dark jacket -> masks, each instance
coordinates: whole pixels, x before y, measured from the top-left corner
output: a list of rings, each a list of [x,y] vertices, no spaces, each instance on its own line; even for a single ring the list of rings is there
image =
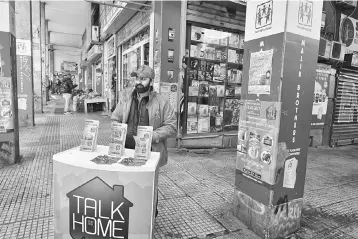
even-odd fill
[[[64,82],[68,85],[67,86],[64,91],[63,93],[67,93],[71,94],[72,93],[72,89],[74,88],[72,80],[70,78],[66,78],[65,80],[64,78]]]
[[[160,152],[160,156],[159,167],[164,166],[167,162],[168,158],[167,147],[167,138],[174,136],[177,130],[177,122],[175,113],[168,100],[163,97],[155,92],[151,92],[149,96],[149,100],[146,107],[147,107],[149,116],[149,126],[153,127],[152,151],[156,152]],[[134,88],[128,88],[119,93],[119,100],[116,108],[112,114],[111,119],[121,123],[127,122],[133,98],[132,95]]]

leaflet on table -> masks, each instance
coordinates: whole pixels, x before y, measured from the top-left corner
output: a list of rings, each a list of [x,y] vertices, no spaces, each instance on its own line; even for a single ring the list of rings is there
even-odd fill
[[[241,114],[239,123],[238,140],[237,150],[238,152],[236,164],[236,168],[246,174],[257,179],[273,185],[275,182],[276,161],[277,153],[279,118],[279,113],[282,105],[278,102],[259,102],[246,100],[244,105],[240,107]]]
[[[83,134],[81,141],[80,147],[80,151],[84,151],[91,152],[95,151],[97,147],[97,141],[99,125],[99,121],[97,120],[85,120],[85,124]]]
[[[139,159],[148,160],[150,157],[151,152],[151,148],[153,133],[153,127],[151,126],[138,126],[137,131],[137,136],[133,136],[136,142],[134,156],[135,159]]]
[[[120,157],[124,155],[125,144],[127,131],[127,124],[120,123],[116,122],[112,122],[111,125],[111,136],[109,146],[109,150],[108,155],[114,157]]]

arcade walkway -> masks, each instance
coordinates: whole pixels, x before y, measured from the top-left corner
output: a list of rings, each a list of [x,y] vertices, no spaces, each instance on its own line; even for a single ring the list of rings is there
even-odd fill
[[[12,166],[4,166],[0,171],[0,238],[53,238],[52,183],[52,155],[78,145],[85,117],[101,120],[98,144],[108,144],[110,129],[109,119],[98,114],[83,115],[83,113],[64,116],[61,109],[63,105],[62,99],[53,99],[43,115],[37,118],[37,126],[32,128],[22,128],[20,137],[22,160],[20,164]],[[233,217],[231,205],[234,187],[234,173],[236,153],[232,151],[205,151],[187,152],[183,150],[171,150],[169,163],[161,169],[159,184],[159,213],[155,229],[155,238],[211,238],[254,239],[259,238]],[[338,148],[310,148],[309,153],[305,194],[305,208],[303,212],[302,228],[296,234],[296,238],[340,238],[353,239],[358,237],[358,145]]]

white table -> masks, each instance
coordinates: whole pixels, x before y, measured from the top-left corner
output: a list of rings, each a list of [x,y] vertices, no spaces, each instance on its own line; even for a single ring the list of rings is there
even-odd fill
[[[108,110],[108,100],[105,98],[93,98],[91,99],[85,99],[84,102],[84,109],[86,114],[88,113],[87,108],[87,106],[88,104],[99,103],[105,104],[106,110]]]
[[[117,163],[110,165],[100,165],[91,161],[95,156],[108,154],[108,146],[97,146],[96,152],[81,152],[78,147],[53,155],[53,177],[54,223],[55,239],[90,238],[114,238],[137,239],[153,239],[153,232],[155,216],[159,166],[158,166],[160,153],[152,152],[150,158],[144,166],[127,166]],[[126,148],[125,156],[133,157],[134,151]]]

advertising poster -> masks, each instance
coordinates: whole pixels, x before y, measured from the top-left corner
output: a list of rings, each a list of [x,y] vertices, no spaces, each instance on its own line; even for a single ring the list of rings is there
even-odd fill
[[[13,118],[13,107],[12,96],[11,81],[11,77],[1,77],[0,75],[0,133],[8,132],[6,131],[14,129],[13,121],[12,116]]]
[[[19,122],[20,126],[25,126],[31,124],[32,118],[33,120],[32,113],[33,115],[32,108],[33,100],[32,83],[33,77],[32,68],[31,45],[31,41],[29,40],[16,39],[17,75],[18,83],[17,87],[18,95]]]
[[[176,83],[166,83],[164,82],[160,84],[161,88],[160,87],[160,92],[165,98],[169,100],[171,107],[175,110],[173,111],[177,111],[177,104],[178,88],[178,84]]]
[[[272,65],[273,49],[270,50],[251,53],[250,62],[249,75],[249,79],[248,94],[270,94],[271,78],[272,69]]]
[[[238,152],[236,164],[236,168],[255,180],[262,181],[272,185],[275,183],[275,173],[278,137],[279,121],[279,115],[281,111],[281,103],[277,102],[270,102],[245,100],[243,106],[241,106],[241,113],[239,125],[237,150]]]
[[[330,72],[331,67],[327,65],[322,64],[318,64],[317,67],[315,81],[315,85],[313,99],[312,118],[312,122],[311,124],[312,128],[323,127],[325,122],[328,103],[329,82],[329,78]]]
[[[63,61],[61,64],[61,71],[64,72],[72,74],[78,74],[78,64],[75,62]]]

